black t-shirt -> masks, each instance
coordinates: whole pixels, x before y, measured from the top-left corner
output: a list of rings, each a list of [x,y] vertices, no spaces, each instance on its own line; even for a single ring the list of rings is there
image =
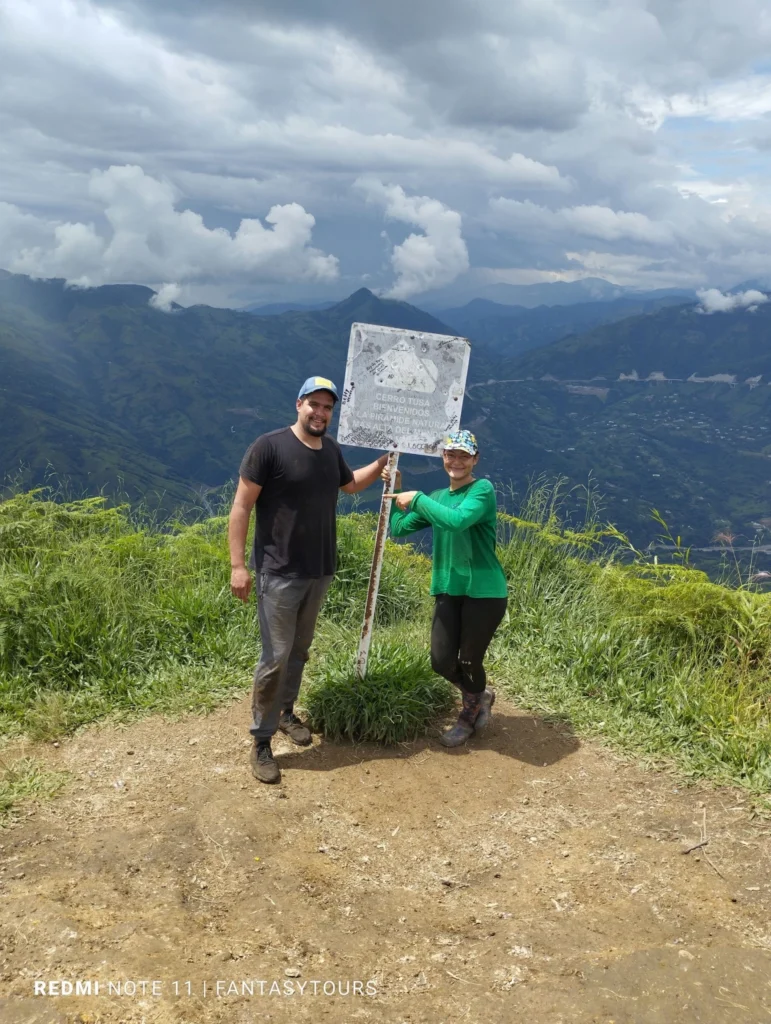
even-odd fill
[[[321,449],[308,448],[289,427],[267,433],[257,438],[247,451],[241,463],[240,476],[263,487],[256,503],[256,525],[252,565],[259,571],[282,576],[315,578],[334,574],[336,564],[336,511],[339,489],[351,481],[353,476],[336,441],[323,435]]]

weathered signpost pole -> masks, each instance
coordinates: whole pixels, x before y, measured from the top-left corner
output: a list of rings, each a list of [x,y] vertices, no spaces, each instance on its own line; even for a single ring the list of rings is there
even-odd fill
[[[365,678],[369,651],[371,641],[381,573],[389,522],[391,498],[385,497],[392,487],[398,465],[399,452],[392,452],[389,457],[388,467],[390,484],[384,485],[379,516],[363,621],[356,663],[356,671],[360,678]]]
[[[394,483],[400,452],[439,457],[444,435],[459,428],[470,350],[469,342],[463,338],[367,324],[353,323],[351,332],[338,431],[338,443],[389,451],[389,484],[384,486],[356,667],[359,678],[365,677],[373,628],[390,511],[390,499],[386,497]]]

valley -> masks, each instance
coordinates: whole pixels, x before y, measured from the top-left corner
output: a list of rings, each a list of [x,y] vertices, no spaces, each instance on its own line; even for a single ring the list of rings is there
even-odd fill
[[[455,327],[407,303],[380,299],[364,288],[332,307],[263,314],[201,306],[161,311],[150,306],[151,290],[134,286],[70,289],[61,281],[41,281],[3,273],[0,282],[0,467],[7,483],[25,487],[62,483],[71,495],[102,492],[168,512],[198,503],[210,509],[218,493],[232,482],[243,452],[256,435],[292,420],[297,381],[320,369],[342,381],[351,323],[372,322],[438,333],[455,333]],[[708,316],[671,295],[632,302],[627,299],[569,307],[512,308],[521,326],[585,323],[602,315],[606,321],[580,335],[570,334],[522,352],[507,350],[499,341],[481,340],[493,303],[483,304],[478,324],[471,302],[463,320],[473,346],[464,409],[464,424],[477,433],[482,451],[480,471],[496,483],[503,503],[511,508],[523,499],[534,479],[562,480],[566,512],[583,515],[589,486],[599,514],[613,521],[639,549],[662,542],[660,524],[651,516],[654,508],[686,546],[709,547],[720,532],[735,537],[738,545],[760,543],[771,512],[771,488],[766,460],[771,454],[771,369],[766,342],[771,324],[767,307]],[[406,456],[402,468],[427,492],[444,484],[438,460]],[[345,452],[354,466],[370,457],[365,448]]]

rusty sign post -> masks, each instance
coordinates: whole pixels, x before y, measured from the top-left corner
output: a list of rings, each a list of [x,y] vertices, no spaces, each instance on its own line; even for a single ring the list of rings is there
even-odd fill
[[[391,499],[386,496],[394,485],[396,472],[398,467],[399,452],[392,452],[389,456],[388,466],[389,472],[389,484],[384,485],[382,496],[369,582],[365,606],[364,619],[360,639],[356,665],[357,674],[363,679],[366,674],[367,662],[374,624],[374,619],[389,521]]]
[[[375,614],[391,501],[386,495],[393,486],[400,453],[440,457],[442,440],[447,433],[459,429],[470,350],[469,342],[463,338],[360,323],[353,323],[351,331],[337,442],[347,445],[389,450],[390,484],[384,487],[356,667],[360,679],[365,676]]]

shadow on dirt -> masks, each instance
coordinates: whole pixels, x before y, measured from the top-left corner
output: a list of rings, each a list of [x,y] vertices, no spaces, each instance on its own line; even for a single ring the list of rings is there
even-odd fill
[[[428,750],[435,751],[452,758],[467,757],[477,750],[488,750],[527,764],[546,767],[556,763],[578,750],[580,743],[566,720],[553,725],[530,715],[521,715],[498,712],[484,731],[476,734],[463,746],[450,749],[442,747],[437,738],[441,730],[437,729],[432,735],[410,742],[387,747],[372,743],[335,742],[324,739],[310,748],[299,749],[275,754],[279,767],[312,771],[327,771],[364,762],[388,759],[410,759]]]

